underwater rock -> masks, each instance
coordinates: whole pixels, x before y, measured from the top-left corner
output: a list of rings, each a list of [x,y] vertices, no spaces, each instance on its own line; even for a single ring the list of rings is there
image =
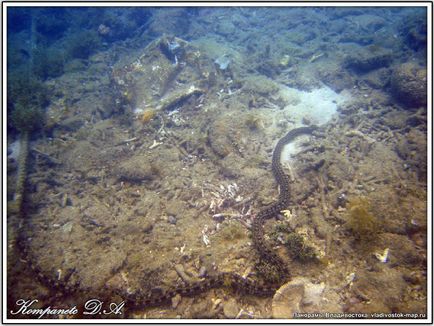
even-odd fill
[[[130,64],[118,67],[113,70],[112,79],[117,101],[124,104],[131,112],[141,112],[153,108],[163,111],[182,106],[183,102],[192,96],[203,93],[202,87],[208,82],[203,76],[216,71],[212,60],[186,41],[176,37],[163,36],[148,44],[140,56]],[[191,83],[195,82],[196,86]]]
[[[79,115],[68,118],[64,119],[64,120],[59,122],[58,129],[61,130],[65,131],[74,132],[81,128],[85,123],[85,120],[81,117]]]
[[[368,48],[357,51],[357,55],[349,55],[344,61],[344,66],[350,69],[360,73],[365,73],[376,69],[383,68],[389,66],[392,61],[392,53],[389,51],[380,47],[368,47]]]
[[[295,313],[300,311],[300,304],[304,294],[304,286],[302,282],[298,282],[294,280],[282,286],[276,293],[273,298],[272,305],[272,314],[273,318],[281,319],[285,318],[293,318]]]
[[[236,32],[238,28],[229,20],[225,20],[218,23],[215,28],[215,32],[225,37],[229,37],[233,36]]]
[[[407,107],[414,108],[427,105],[427,70],[413,62],[409,62],[400,65],[394,69],[391,78],[391,91],[394,98]]]
[[[176,92],[171,93],[170,96],[161,99],[160,103],[157,108],[158,110],[167,111],[171,110],[175,107],[177,107],[181,106],[183,102],[187,100],[190,97],[194,95],[199,95],[205,92],[193,85],[189,87]]]
[[[241,134],[239,130],[239,121],[230,115],[224,115],[224,116],[214,121],[210,127],[208,131],[208,139],[209,145],[216,155],[217,154],[220,158],[224,158],[232,153],[241,154],[239,144],[237,140],[241,139]]]
[[[391,130],[405,128],[407,125],[408,112],[402,110],[396,111],[398,110],[394,110],[384,114],[384,115],[381,119],[384,124],[388,126]],[[400,154],[398,149],[396,153]],[[398,146],[399,145],[399,141],[398,140],[397,145]]]
[[[243,84],[242,91],[251,94],[257,94],[261,96],[270,96],[274,94],[279,91],[279,85],[273,80],[264,76],[260,75],[250,75],[242,80]]]
[[[347,88],[354,83],[351,74],[344,70],[337,67],[331,67],[329,65],[318,68],[318,74],[322,82],[336,92],[339,93],[346,88]]]
[[[114,169],[114,173],[118,178],[119,180],[126,181],[134,183],[139,183],[146,180],[149,181],[153,180],[157,175],[155,168],[147,161],[146,157],[140,156],[135,156],[122,162]]]
[[[179,304],[180,303],[182,298],[180,294],[178,294],[174,296],[171,301],[172,301],[172,308],[175,309],[176,309]]]
[[[229,301],[224,303],[223,306],[223,312],[226,318],[231,318],[231,319],[235,318],[238,314],[239,310],[240,310],[238,305],[235,299],[231,298]]]
[[[377,70],[375,70],[370,72],[364,76],[363,81],[364,82],[369,86],[376,89],[382,89],[389,83],[390,79],[390,70],[386,68],[381,68]]]
[[[325,298],[325,291],[326,287],[324,283],[316,284],[310,282],[307,278],[301,277],[296,277],[291,281],[282,286],[276,293],[273,298],[272,305],[272,314],[273,318],[295,318],[294,313],[302,313],[326,311],[332,312],[336,312],[341,310],[337,304],[338,297],[332,292],[328,293],[327,298]]]
[[[387,313],[395,311],[401,311],[402,308],[400,308],[402,297],[405,291],[406,284],[401,273],[397,270],[393,268],[389,268],[385,265],[384,269],[378,272],[370,272],[362,271],[358,272],[352,286],[351,291],[355,297],[361,299],[362,303],[357,304],[353,304],[346,309],[350,312],[358,312],[362,311],[366,313],[380,312]]]
[[[182,216],[184,211],[185,211],[185,203],[181,200],[175,199],[171,199],[173,200],[168,201],[166,205],[166,213],[169,217],[169,221],[171,216],[174,218],[175,218],[175,223],[171,223],[174,224],[176,223],[177,216]]]
[[[177,221],[176,217],[171,215],[169,215],[167,219],[168,223],[171,224],[176,225]]]

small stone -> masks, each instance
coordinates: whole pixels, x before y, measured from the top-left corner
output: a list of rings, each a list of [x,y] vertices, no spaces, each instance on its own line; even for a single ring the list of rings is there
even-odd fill
[[[215,214],[214,213],[213,218],[216,222],[221,223],[225,220],[225,218],[224,214]]]
[[[176,217],[175,217],[171,215],[169,215],[167,220],[168,222],[169,223],[175,225],[176,225],[177,221]]]
[[[64,224],[62,228],[64,233],[70,233],[72,230],[73,224],[75,223],[71,222],[66,222],[68,223]]]
[[[148,222],[144,224],[142,228],[142,231],[147,234],[151,233],[151,232],[153,229],[153,224],[150,222]]]
[[[426,105],[427,91],[427,73],[425,69],[413,62],[407,62],[394,68],[391,77],[391,93],[400,103],[404,103],[408,108],[424,106]]]
[[[301,282],[293,282],[293,281],[282,286],[276,293],[273,298],[272,305],[272,314],[273,318],[281,319],[292,318],[294,317],[294,313],[301,311],[300,304],[303,298],[305,289],[304,288],[304,284]]]
[[[238,305],[235,299],[231,299],[223,304],[223,312],[225,317],[228,318],[234,319],[238,314],[239,310],[240,310]]]
[[[211,299],[213,303],[213,307],[212,308],[213,310],[217,309],[220,305],[222,301],[220,298],[214,299],[215,298]]]
[[[199,269],[198,276],[201,277],[205,277],[207,273],[207,270],[205,266],[203,266]]]
[[[173,298],[172,296],[171,302],[172,300],[172,307],[173,309],[177,308],[177,307],[179,304],[182,298],[180,294],[176,294]]]

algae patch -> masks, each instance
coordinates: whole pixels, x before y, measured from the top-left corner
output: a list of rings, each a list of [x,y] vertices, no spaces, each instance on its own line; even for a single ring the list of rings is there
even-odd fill
[[[379,232],[381,225],[377,217],[376,217],[371,213],[372,209],[371,205],[367,199],[363,197],[357,197],[350,199],[347,205],[347,212],[346,217],[347,221],[345,225],[353,234],[357,240],[364,241],[375,239]]]

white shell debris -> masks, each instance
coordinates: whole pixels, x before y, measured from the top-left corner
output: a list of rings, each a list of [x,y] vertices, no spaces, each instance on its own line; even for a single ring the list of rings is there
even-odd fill
[[[388,261],[389,249],[390,248],[386,248],[383,253],[383,254],[378,253],[374,253],[375,256],[380,262],[385,263]]]
[[[356,274],[354,272],[350,273],[350,274],[346,276],[346,285],[350,286],[351,287],[353,283],[354,279],[355,281]]]
[[[207,235],[205,234],[202,235],[202,240],[205,245],[208,246],[210,245],[210,241]]]
[[[239,189],[237,184],[235,183],[231,184],[230,183],[227,187],[227,191],[230,196],[230,197],[235,198],[236,194],[237,193]]]
[[[287,218],[291,219],[293,216],[293,215],[289,209],[285,210],[282,210],[281,213]]]
[[[210,241],[207,234],[208,230],[208,225],[205,225],[201,232],[202,232],[202,240],[204,244],[208,247],[210,245]]]
[[[211,298],[211,300],[213,304],[212,310],[214,310],[222,303],[222,299],[218,298]]]
[[[240,319],[242,317],[253,318],[257,318],[252,311],[247,311],[241,308],[239,312],[235,318],[236,319]]]
[[[160,142],[157,142],[155,139],[153,142],[153,144],[148,148],[151,149],[156,148],[158,146],[164,143]]]

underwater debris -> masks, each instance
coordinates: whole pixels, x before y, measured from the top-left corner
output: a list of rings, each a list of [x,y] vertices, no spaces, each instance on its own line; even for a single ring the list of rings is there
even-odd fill
[[[385,263],[388,261],[389,252],[389,248],[386,248],[382,254],[378,253],[374,253],[374,255],[380,262]]]
[[[314,62],[325,55],[324,53],[316,53],[318,54],[313,54],[308,61],[309,63],[313,63]]]
[[[203,243],[208,247],[210,245],[210,241],[208,237],[205,233],[203,233],[202,238]]]
[[[107,26],[103,24],[100,24],[98,27],[97,31],[99,35],[104,36],[108,35],[111,31],[110,27]]]
[[[353,283],[356,278],[356,276],[355,272],[353,272],[349,274],[345,277],[345,286],[343,287],[349,286],[350,288],[353,284]]]
[[[154,140],[152,145],[148,147],[150,148],[148,149],[153,149],[157,147],[162,144],[164,143],[162,142],[157,142],[157,140]]]
[[[217,58],[214,62],[218,67],[220,70],[224,70],[228,69],[229,66],[231,62],[231,59],[225,54]]]
[[[344,63],[345,67],[354,71],[358,73],[364,73],[381,68],[388,67],[392,62],[393,55],[391,51],[387,49],[379,48],[377,51],[373,52],[368,49],[364,49],[357,52],[357,55],[353,54],[350,55],[344,59]]]
[[[211,243],[208,236],[207,231],[208,233],[208,225],[205,225],[201,232],[202,234],[202,240],[206,247],[210,246],[210,242]]]
[[[140,139],[137,137],[133,137],[125,140],[123,140],[115,144],[115,146],[119,146],[125,144],[127,144],[131,142],[134,142]]]
[[[161,103],[157,109],[160,110],[165,111],[169,111],[173,108],[179,105],[190,97],[194,95],[197,95],[205,93],[202,89],[198,88],[193,85],[191,85],[188,89],[178,92],[162,100],[161,99]]]
[[[174,39],[172,40],[167,40],[167,44],[169,51],[173,52],[180,47],[180,44],[176,41],[178,40]]]
[[[280,59],[279,64],[282,67],[287,67],[290,63],[290,57],[291,59],[290,55],[286,54]]]
[[[213,198],[212,198],[208,207],[208,211],[213,214],[211,218],[218,223],[222,223],[226,220],[236,220],[242,224],[245,228],[250,229],[251,225],[252,213],[252,207],[249,203],[252,199],[251,197],[243,198],[239,193],[240,189],[235,182],[226,186],[220,184],[220,187],[210,184],[207,185]],[[220,213],[223,209],[225,212]]]
[[[285,217],[286,218],[290,219],[294,216],[293,215],[289,209],[285,210],[282,210],[281,212]]]

